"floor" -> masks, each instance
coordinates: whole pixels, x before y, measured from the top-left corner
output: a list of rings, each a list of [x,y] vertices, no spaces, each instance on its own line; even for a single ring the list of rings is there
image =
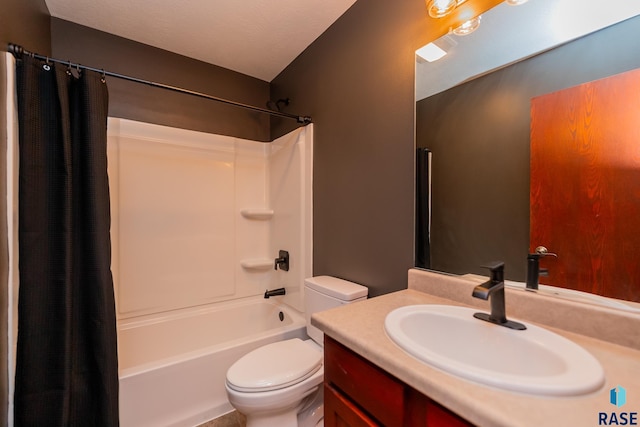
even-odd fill
[[[242,414],[236,411],[234,411],[223,416],[207,422],[198,426],[199,427],[246,427],[246,417]]]

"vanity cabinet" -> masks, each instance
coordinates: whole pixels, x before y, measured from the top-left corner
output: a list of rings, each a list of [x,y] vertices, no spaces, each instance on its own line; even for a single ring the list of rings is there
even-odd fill
[[[325,414],[324,423],[325,427],[368,426],[389,426],[408,427],[412,426],[433,427],[468,427],[473,425],[461,418],[331,338],[325,335],[325,377],[324,384]]]

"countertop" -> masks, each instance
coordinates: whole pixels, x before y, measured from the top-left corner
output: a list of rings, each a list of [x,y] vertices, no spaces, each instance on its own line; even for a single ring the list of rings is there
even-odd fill
[[[474,285],[471,281],[448,283],[447,292],[455,294],[456,287],[465,295],[452,299],[429,293],[430,285],[441,280],[432,273],[410,271],[409,289],[400,291],[314,314],[311,321],[326,334],[440,404],[474,424],[485,427],[598,426],[599,412],[611,413],[640,412],[640,350],[632,339],[632,345],[622,345],[607,336],[595,337],[573,332],[576,328],[585,327],[595,335],[608,333],[596,327],[589,329],[588,319],[574,319],[576,324],[561,329],[558,325],[541,324],[526,318],[526,314],[538,310],[554,310],[553,302],[533,296],[529,308],[512,310],[525,317],[510,315],[510,299],[520,304],[518,294],[507,293],[507,315],[550,330],[571,340],[584,348],[600,361],[605,371],[605,385],[598,391],[585,395],[573,397],[544,397],[501,390],[469,381],[424,364],[406,353],[390,340],[383,329],[386,314],[398,307],[417,304],[442,304],[480,307],[488,311],[488,303],[484,301],[477,302],[466,299]],[[609,402],[609,390],[617,386],[625,387],[627,394],[627,404],[619,409]],[[640,335],[635,315],[630,317],[632,324],[622,325],[623,332],[628,328]],[[593,316],[597,322],[608,313],[593,307],[598,314]],[[566,321],[562,316],[552,317],[556,321]],[[561,309],[568,312],[567,307],[561,304]],[[422,287],[423,279],[430,283]],[[593,308],[578,306],[588,311]]]

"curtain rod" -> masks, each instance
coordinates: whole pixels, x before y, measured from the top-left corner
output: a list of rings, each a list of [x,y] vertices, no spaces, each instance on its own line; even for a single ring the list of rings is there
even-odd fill
[[[8,45],[8,52],[12,53],[18,60],[24,55],[28,55],[35,58],[51,62],[63,64],[67,65],[72,68],[94,71],[102,74],[108,76],[152,86],[211,100],[216,101],[250,110],[286,118],[293,119],[302,124],[307,124],[313,122],[310,116],[300,116],[241,103],[186,89],[165,84],[137,78],[82,65],[68,61],[64,61],[33,53],[26,50],[21,46],[10,43]]]

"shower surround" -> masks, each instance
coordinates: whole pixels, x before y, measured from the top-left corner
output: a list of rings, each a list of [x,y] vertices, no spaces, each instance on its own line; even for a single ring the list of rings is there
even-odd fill
[[[163,417],[167,426],[193,425],[223,414],[231,408],[219,391],[224,389],[222,377],[233,360],[212,357],[206,365],[208,372],[193,368],[203,363],[187,363],[210,349],[214,352],[230,343],[241,341],[245,352],[264,343],[262,337],[247,345],[243,336],[221,334],[215,330],[241,330],[240,324],[266,322],[258,313],[235,319],[233,307],[239,302],[260,300],[266,289],[285,287],[287,295],[275,297],[275,303],[283,305],[283,310],[303,311],[303,279],[312,275],[312,125],[300,128],[270,143],[265,143],[111,118],[108,125],[108,149],[112,220],[112,260],[118,321],[121,382],[121,402],[122,426],[128,426],[127,420],[136,420],[135,425],[158,425],[152,408],[170,408],[173,402],[185,401],[185,394],[193,392],[186,400],[200,402],[197,411],[177,407]],[[171,348],[170,358],[162,351],[149,355],[146,350],[143,363],[134,363],[139,351],[128,337],[152,331],[174,330],[177,318],[190,318],[189,327],[172,334],[159,333],[139,339],[150,340],[149,348]],[[304,322],[297,321],[278,332],[270,326],[258,326],[270,330],[268,339],[273,341],[295,336],[304,337]],[[168,372],[177,377],[211,378],[212,387],[195,387],[191,390],[173,387]],[[290,253],[290,271],[274,270],[274,261],[281,249]],[[151,380],[160,376],[168,378],[164,388]],[[213,323],[211,312],[230,313],[219,315]],[[135,382],[135,391],[126,388]],[[215,336],[226,336],[222,342]]]

